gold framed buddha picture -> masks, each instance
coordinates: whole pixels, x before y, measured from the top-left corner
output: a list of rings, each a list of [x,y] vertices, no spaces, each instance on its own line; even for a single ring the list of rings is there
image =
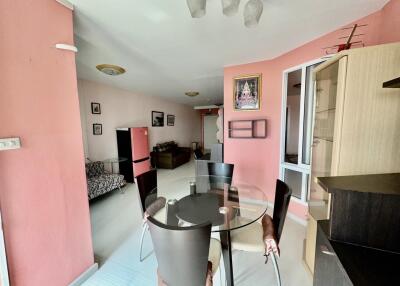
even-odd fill
[[[262,74],[256,74],[254,75],[248,75],[235,77],[233,80],[234,84],[233,90],[234,90],[233,99],[233,103],[234,110],[243,111],[260,110],[261,102],[261,84],[262,78],[261,80]]]

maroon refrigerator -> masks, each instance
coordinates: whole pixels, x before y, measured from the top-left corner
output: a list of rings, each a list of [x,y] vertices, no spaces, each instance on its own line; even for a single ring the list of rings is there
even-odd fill
[[[149,144],[148,135],[148,127],[133,127],[129,128],[118,128],[117,131],[118,157],[126,158],[129,160],[120,163],[120,173],[124,176],[126,181],[133,183],[135,177],[148,171],[151,169],[150,158]]]

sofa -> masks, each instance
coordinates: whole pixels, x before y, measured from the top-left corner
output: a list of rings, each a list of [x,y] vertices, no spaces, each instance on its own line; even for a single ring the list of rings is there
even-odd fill
[[[118,188],[119,190],[124,184],[124,176],[119,174],[113,174],[106,172],[104,167],[104,163],[100,161],[86,163],[85,168],[86,166],[86,171],[88,190],[88,196],[89,200],[93,199],[99,196]]]
[[[151,158],[153,167],[160,168],[169,169],[173,169],[177,167],[190,161],[191,155],[191,148],[185,147],[179,147],[177,143],[173,141],[168,141],[170,142],[160,143],[153,147],[153,152],[151,152]]]

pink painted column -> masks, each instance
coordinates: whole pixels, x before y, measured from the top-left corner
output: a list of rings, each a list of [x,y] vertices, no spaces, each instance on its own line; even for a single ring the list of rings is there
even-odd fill
[[[54,48],[55,43],[64,43],[73,44],[73,33],[72,12],[53,0],[1,0],[0,5],[0,61],[2,65],[2,75],[0,79],[0,138],[17,136],[21,138],[22,148],[17,150],[0,151],[0,206],[2,214],[11,284],[24,286],[67,285],[93,264],[93,257],[82,139],[80,120],[75,61],[75,54],[67,51],[62,51]]]

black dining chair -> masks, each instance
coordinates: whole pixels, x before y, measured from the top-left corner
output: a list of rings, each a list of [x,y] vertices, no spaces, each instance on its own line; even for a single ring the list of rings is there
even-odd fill
[[[232,181],[234,166],[233,164],[222,163],[216,162],[208,162],[207,166],[208,168],[208,173],[209,177],[208,178],[209,188],[214,191],[221,191],[227,189],[229,190],[232,183]]]
[[[156,169],[153,169],[140,175],[135,178],[138,189],[139,199],[141,209],[144,222],[143,222],[141,238],[140,243],[140,253],[139,258],[141,263],[144,259],[142,255],[143,242],[148,226],[146,222],[148,216],[156,216],[160,214],[160,210],[165,207],[166,203],[166,199],[163,197],[157,197],[157,173]]]
[[[202,151],[200,149],[196,149],[195,151],[194,149],[194,158],[197,160],[201,159],[204,155]]]
[[[279,255],[279,243],[282,233],[285,220],[289,205],[292,192],[286,183],[285,183],[277,179],[276,186],[273,214],[272,218],[268,215],[266,213],[262,219],[262,224],[257,222],[240,229],[231,232],[232,249],[250,252],[258,252],[262,253],[268,257],[271,257],[273,264],[277,281],[277,285],[281,286],[281,279],[278,264],[276,259],[276,255]]]
[[[158,285],[188,286],[186,285],[197,286],[212,285],[212,276],[218,269],[221,253],[221,246],[218,240],[214,239],[210,239],[211,231],[211,223],[206,223],[198,225],[187,227],[169,226],[162,223],[152,217],[148,217],[148,224],[158,264]]]

